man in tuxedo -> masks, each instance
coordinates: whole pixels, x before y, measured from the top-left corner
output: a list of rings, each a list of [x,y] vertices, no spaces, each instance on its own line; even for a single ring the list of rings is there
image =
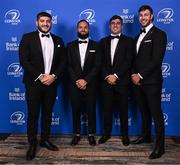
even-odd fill
[[[26,155],[26,160],[31,160],[35,157],[37,145],[38,119],[41,110],[41,135],[40,146],[48,149],[53,151],[57,151],[59,149],[49,141],[50,130],[52,114],[53,106],[56,98],[58,82],[62,75],[65,63],[64,55],[64,44],[61,38],[49,32],[52,25],[52,17],[49,13],[41,12],[37,14],[36,26],[38,30],[30,33],[24,34],[20,43],[19,52],[19,56],[20,62],[24,70],[24,74],[23,81],[25,83],[27,106],[28,110],[27,129],[28,141],[30,145]]]
[[[163,114],[161,108],[161,101],[162,79],[163,81],[161,67],[165,52],[167,40],[166,33],[159,29],[153,25],[153,11],[151,7],[147,5],[144,5],[139,8],[139,21],[141,25],[141,31],[140,35],[136,39],[136,54],[134,58],[131,77],[134,87],[134,92],[138,103],[140,107],[142,118],[142,135],[132,142],[132,144],[149,143],[151,142],[151,122],[153,117],[155,127],[156,139],[154,148],[152,153],[150,154],[149,159],[153,159],[161,157],[164,153],[164,123]]]
[[[88,123],[88,138],[89,144],[93,146],[96,145],[95,137],[94,136],[96,132],[96,92],[97,78],[98,72],[100,68],[100,57],[98,51],[98,44],[94,41],[89,38],[89,23],[85,20],[80,20],[77,24],[77,31],[78,39],[69,43],[67,47],[68,59],[68,69],[70,80],[70,89],[72,109],[73,123],[73,132],[74,134],[70,145],[76,145],[79,143],[81,136],[80,138],[81,129],[80,131],[81,123],[80,118],[83,108],[86,110]]]
[[[125,146],[129,145],[128,130],[128,85],[130,81],[130,70],[132,61],[133,53],[133,40],[122,33],[123,21],[121,17],[117,15],[115,15],[110,18],[109,25],[112,34],[100,40],[100,44],[101,56],[102,61],[101,82],[102,106],[103,116],[104,121],[103,130],[103,136],[99,140],[99,144],[105,143],[111,137],[112,127],[112,123],[114,103],[116,103],[116,109],[117,107],[120,119],[122,142]]]

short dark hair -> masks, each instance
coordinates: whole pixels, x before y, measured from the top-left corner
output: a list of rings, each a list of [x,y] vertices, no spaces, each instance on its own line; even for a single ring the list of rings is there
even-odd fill
[[[142,12],[140,11],[148,10],[152,13],[150,14],[153,14],[153,10],[151,6],[147,5],[143,5],[139,8],[138,13]]]
[[[77,28],[81,22],[86,22],[89,28],[89,22],[87,20],[83,19],[81,20],[79,20],[77,24]]]
[[[112,20],[119,19],[121,23],[122,24],[123,24],[123,20],[121,16],[117,15],[113,15],[110,19],[109,21],[109,25],[112,21]]]
[[[39,18],[44,16],[47,17],[49,17],[52,21],[52,17],[49,13],[45,12],[40,12],[39,14],[38,12],[36,19],[39,20]]]

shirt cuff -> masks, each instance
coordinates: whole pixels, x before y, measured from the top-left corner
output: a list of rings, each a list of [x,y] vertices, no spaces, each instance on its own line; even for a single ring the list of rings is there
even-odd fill
[[[119,78],[116,73],[113,74],[118,80]]]
[[[53,79],[57,79],[57,76],[54,74],[51,75],[55,78]]]
[[[41,73],[34,81],[36,82],[42,75]]]
[[[138,72],[138,76],[141,78],[139,79],[143,79],[143,78]]]

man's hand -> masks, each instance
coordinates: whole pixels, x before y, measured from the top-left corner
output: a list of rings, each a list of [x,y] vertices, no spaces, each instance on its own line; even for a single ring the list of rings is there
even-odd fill
[[[107,76],[106,75],[105,80],[109,83],[107,84],[114,85],[116,84],[117,77],[113,74],[111,74]]]
[[[54,82],[56,78],[55,77],[55,76],[47,74],[43,74],[39,79],[41,82],[42,83],[45,85],[49,86],[50,85]]]
[[[131,79],[133,83],[133,84],[138,85],[140,85],[140,80],[141,80],[138,74],[133,74],[131,75]]]
[[[76,81],[76,85],[79,89],[84,90],[86,89],[87,82],[83,79],[80,79]]]

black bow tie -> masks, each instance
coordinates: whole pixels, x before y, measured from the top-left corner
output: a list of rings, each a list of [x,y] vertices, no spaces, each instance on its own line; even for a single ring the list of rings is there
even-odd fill
[[[111,39],[115,39],[115,38],[119,39],[119,38],[118,34],[117,36],[112,36],[111,34]]]
[[[48,34],[43,34],[40,36],[44,37],[48,37],[49,39],[50,35]]]
[[[144,29],[140,29],[140,33],[146,33],[146,30]]]
[[[78,42],[79,44],[86,43],[88,42],[86,41],[79,40]]]

